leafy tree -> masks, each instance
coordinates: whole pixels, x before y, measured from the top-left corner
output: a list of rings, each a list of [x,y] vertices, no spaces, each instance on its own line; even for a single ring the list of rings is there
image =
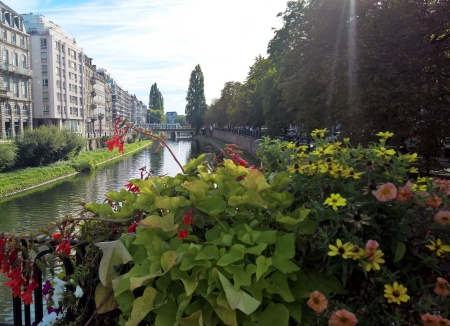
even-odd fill
[[[178,116],[173,119],[174,124],[175,123],[179,123],[181,126],[185,126],[186,124],[186,116],[184,115],[176,115]]]
[[[186,99],[187,102],[185,110],[186,116],[186,121],[190,123],[193,128],[195,129],[195,133],[198,135],[201,127],[203,126],[207,108],[204,92],[204,77],[200,65],[196,65],[194,70],[191,73]]]
[[[15,144],[16,143],[0,143],[0,172],[11,168],[13,167],[16,160],[17,154],[17,148]]]
[[[147,109],[147,123],[164,123],[166,119],[166,118],[163,111],[159,110]]]
[[[164,113],[164,100],[162,95],[160,91],[157,86],[157,83],[154,83],[151,87],[150,91],[149,100],[149,109],[160,111]]]
[[[205,121],[206,125],[211,126],[215,125],[220,128],[224,127],[228,125],[228,117],[225,109],[221,100],[222,99],[213,99],[206,113]]]

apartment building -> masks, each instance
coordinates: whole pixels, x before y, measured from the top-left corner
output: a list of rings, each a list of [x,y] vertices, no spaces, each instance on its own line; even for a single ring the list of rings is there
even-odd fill
[[[130,121],[138,126],[144,126],[145,124],[145,119],[147,108],[147,106],[134,95],[132,95],[131,98],[131,112]]]
[[[129,92],[124,90],[117,82],[104,68],[100,68],[96,71],[107,79],[111,86],[112,100],[112,120],[114,120],[119,116],[130,121],[131,119],[132,100]]]
[[[85,133],[84,91],[83,78],[83,49],[76,42],[75,38],[66,33],[60,26],[46,19],[44,15],[30,13],[22,15],[24,25],[30,37],[31,61],[31,66],[33,70],[33,79],[32,96],[34,101],[33,118],[35,127],[42,125],[55,125],[61,128],[67,128],[81,134]]]
[[[105,76],[97,72],[96,65],[92,65],[92,59],[84,55],[84,86],[85,94],[86,132],[90,134],[109,135],[113,131],[111,127],[112,121],[112,102],[111,85],[108,81]]]
[[[1,54],[0,75],[0,138],[13,137],[22,133],[24,129],[32,129],[32,115],[33,109],[31,91],[32,70],[30,68],[30,40],[25,28],[22,16],[0,1],[0,50]]]

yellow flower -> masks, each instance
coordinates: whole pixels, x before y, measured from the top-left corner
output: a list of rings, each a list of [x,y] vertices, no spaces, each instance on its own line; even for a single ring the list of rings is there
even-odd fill
[[[320,137],[324,137],[325,133],[329,130],[326,128],[324,129],[316,129],[311,132],[311,136],[314,137],[316,137],[318,134]]]
[[[342,207],[346,206],[346,199],[342,197],[341,196],[340,194],[336,194],[332,193],[325,201],[324,204],[332,207],[333,210],[336,211],[338,210],[338,206],[342,206]]]
[[[430,239],[431,245],[427,245],[425,246],[431,250],[436,250],[436,252],[437,256],[441,256],[442,253],[446,252],[450,252],[450,247],[449,245],[445,245],[442,243],[440,238],[438,238],[435,242],[431,240]]]
[[[362,172],[356,172],[353,167],[348,167],[342,170],[342,176],[346,178],[348,178],[359,179]]]
[[[343,142],[345,143],[349,143],[350,142],[350,138],[349,137],[345,137],[344,139],[343,137]]]
[[[357,247],[359,246],[354,246],[354,247],[349,255],[349,257],[353,259],[354,260],[359,260],[364,258],[365,254],[366,254],[364,249]]]
[[[413,192],[423,192],[427,191],[427,185],[423,185],[413,184],[410,189]]]
[[[318,148],[309,154],[314,155],[321,157],[323,155],[332,155],[334,153],[334,149],[333,146],[329,146],[325,147],[318,147]]]
[[[287,170],[292,174],[297,173],[303,174],[304,171],[307,166],[303,165],[300,165],[296,163],[296,164],[289,166],[287,166]]]
[[[416,167],[412,167],[409,169],[409,173],[416,174],[418,174],[418,168]]]
[[[384,297],[387,298],[389,303],[397,303],[399,306],[401,302],[406,302],[410,300],[410,296],[406,294],[407,290],[408,289],[401,284],[398,284],[396,281],[392,286],[389,284],[385,284],[384,287],[385,288],[384,293],[385,291]]]
[[[329,244],[328,247],[332,250],[328,252],[328,255],[331,256],[341,255],[344,259],[352,258],[353,253],[354,245],[348,242],[344,244],[342,242],[339,238],[336,241],[336,246]]]
[[[298,146],[297,149],[297,150],[302,152],[307,150],[308,148],[308,146],[304,145],[300,145],[302,146]]]
[[[405,154],[404,157],[407,161],[412,163],[413,162],[417,161],[418,159],[418,154],[416,153],[412,153],[414,154]]]
[[[384,254],[381,250],[376,250],[374,254],[369,256],[368,257],[366,253],[366,259],[364,266],[366,271],[368,272],[372,270],[380,270],[380,264],[384,263],[386,261],[385,260],[381,258],[385,255]]]
[[[379,132],[375,135],[377,136],[383,138],[381,139],[386,139],[392,137],[394,134],[391,132]]]
[[[385,147],[381,146],[380,145],[379,149],[373,149],[374,152],[376,152],[376,156],[379,157],[383,157],[381,156],[388,158],[396,154],[396,151],[392,149],[386,149]]]

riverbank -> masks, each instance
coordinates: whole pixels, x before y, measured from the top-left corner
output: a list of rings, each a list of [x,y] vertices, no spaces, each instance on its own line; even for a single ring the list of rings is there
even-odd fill
[[[44,167],[28,168],[5,173],[0,173],[0,198],[7,197],[21,192],[30,190],[74,175],[80,172],[78,169],[80,162],[86,162],[94,168],[103,164],[116,160],[134,153],[154,144],[152,140],[144,140],[144,141],[128,144],[127,142],[124,147],[124,154],[120,154],[117,150],[111,152],[105,148],[93,151],[84,152],[75,158],[68,161],[60,162]]]

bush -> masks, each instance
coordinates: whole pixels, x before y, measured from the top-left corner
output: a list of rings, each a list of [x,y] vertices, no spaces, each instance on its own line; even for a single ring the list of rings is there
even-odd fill
[[[31,167],[45,165],[61,160],[66,160],[76,155],[82,150],[85,145],[84,141],[81,136],[66,129],[60,130],[55,126],[42,126],[37,129],[25,131],[23,137],[17,139],[18,155],[18,163],[20,167]]]
[[[16,161],[17,155],[17,146],[13,143],[0,143],[0,171],[11,169],[14,165]]]
[[[95,170],[96,167],[91,157],[84,157],[82,158],[78,158],[74,159],[71,165],[77,172],[89,172]]]

